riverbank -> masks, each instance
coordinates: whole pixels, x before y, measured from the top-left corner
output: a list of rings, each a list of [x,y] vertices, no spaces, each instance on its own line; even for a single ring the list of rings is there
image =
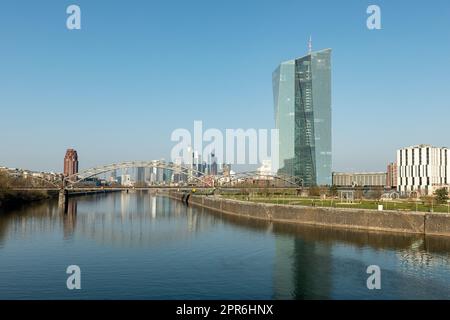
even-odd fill
[[[407,199],[384,199],[378,200],[358,199],[351,201],[342,200],[330,197],[326,198],[314,197],[300,197],[292,195],[286,195],[282,194],[274,195],[268,195],[258,194],[254,195],[232,194],[221,194],[222,197],[234,200],[240,200],[261,203],[281,204],[290,205],[299,205],[313,207],[319,207],[355,209],[365,209],[378,210],[378,206],[382,205],[384,210],[412,212],[437,213],[450,213],[450,204],[439,204],[431,199],[422,200],[418,199],[414,201]]]
[[[56,197],[57,193],[53,193],[51,192],[38,190],[36,191],[24,191],[4,190],[0,190],[0,208],[18,206],[32,202],[40,201]]]
[[[366,209],[312,207],[297,205],[289,205],[258,203],[239,200],[226,199],[219,196],[206,196],[190,194],[189,197],[180,192],[169,192],[168,196],[192,205],[206,208],[226,214],[242,216],[263,220],[321,226],[335,228],[342,228],[389,232],[419,234],[446,236],[450,237],[450,214],[441,213],[402,212],[390,210],[381,211]]]

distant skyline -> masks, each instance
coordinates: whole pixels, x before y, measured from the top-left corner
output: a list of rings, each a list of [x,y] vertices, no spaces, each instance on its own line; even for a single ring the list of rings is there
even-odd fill
[[[62,172],[65,150],[72,147],[78,151],[80,170],[94,166],[128,160],[168,159],[174,143],[170,141],[171,132],[178,128],[193,129],[194,120],[202,120],[206,128],[274,128],[272,72],[280,63],[306,54],[310,34],[314,51],[332,47],[333,171],[382,171],[396,156],[397,148],[421,144],[449,147],[450,91],[450,2],[443,0],[418,3],[409,1],[298,1],[289,0],[205,1],[64,1],[58,0],[44,1],[3,0],[0,13],[1,62],[0,67],[0,107],[2,118],[0,129],[0,165],[36,170]],[[66,7],[71,4],[80,5],[82,13],[82,29],[70,31],[66,28]],[[366,29],[367,5],[381,6],[382,30]]]

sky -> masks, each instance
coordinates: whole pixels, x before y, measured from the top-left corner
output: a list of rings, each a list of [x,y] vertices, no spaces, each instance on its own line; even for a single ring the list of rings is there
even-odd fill
[[[171,133],[178,128],[193,130],[194,120],[202,120],[204,128],[233,129],[242,128],[269,129],[274,127],[272,84],[272,73],[280,62],[307,54],[307,39],[312,35],[314,51],[332,47],[333,171],[383,171],[388,162],[394,160],[397,148],[423,143],[450,147],[450,4],[449,0],[409,1],[348,0],[344,1],[262,0],[186,0],[131,1],[43,0],[37,1],[1,0],[0,8],[0,165],[47,171],[62,171],[65,149],[73,147],[79,152],[80,169],[127,160],[168,159],[175,143],[170,140]],[[81,30],[68,30],[66,7],[76,3],[81,9]],[[376,3],[381,9],[381,30],[368,30],[366,7]]]

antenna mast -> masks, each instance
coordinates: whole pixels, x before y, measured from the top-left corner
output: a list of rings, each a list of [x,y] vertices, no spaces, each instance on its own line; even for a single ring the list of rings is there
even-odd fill
[[[312,38],[310,35],[308,43],[308,54],[311,54],[312,52]]]

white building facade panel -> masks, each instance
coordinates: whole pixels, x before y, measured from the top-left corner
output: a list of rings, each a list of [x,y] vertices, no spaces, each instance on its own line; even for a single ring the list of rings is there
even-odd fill
[[[450,152],[448,148],[440,148],[427,145],[419,145],[400,149],[397,152],[398,181],[397,189],[402,194],[407,195],[412,192],[416,192],[421,195],[432,195],[436,189],[443,187],[448,187],[450,183],[450,171],[449,160]]]

